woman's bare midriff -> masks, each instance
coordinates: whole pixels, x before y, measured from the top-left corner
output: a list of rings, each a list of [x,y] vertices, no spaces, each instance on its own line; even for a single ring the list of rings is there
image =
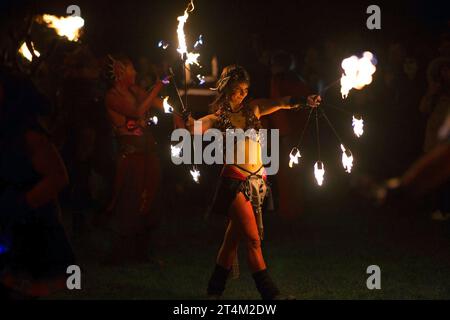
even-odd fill
[[[229,163],[224,166],[231,166],[234,170],[238,170],[242,175],[246,176],[246,177],[250,175],[249,171],[256,174],[261,174],[264,169],[262,166],[263,165],[261,157],[261,146],[259,142],[246,138],[245,141],[239,141],[235,143],[235,149],[234,160],[233,164]],[[244,163],[239,163],[237,156],[237,149],[243,151],[243,148],[245,148],[245,159]],[[246,170],[239,169],[241,168]]]

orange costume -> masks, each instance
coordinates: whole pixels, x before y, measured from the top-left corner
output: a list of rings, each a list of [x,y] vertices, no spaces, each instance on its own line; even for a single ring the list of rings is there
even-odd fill
[[[115,134],[118,150],[118,154],[116,162],[116,172],[112,195],[108,211],[111,217],[111,227],[116,236],[111,263],[115,264],[127,259],[142,261],[148,260],[149,247],[152,231],[157,224],[159,216],[151,210],[160,182],[161,177],[159,160],[156,153],[156,142],[147,125],[147,115],[151,107],[163,107],[157,96],[163,84],[159,81],[149,93],[134,85],[135,72],[131,62],[124,59],[119,61],[113,59],[113,72],[117,75],[115,85],[108,93],[106,97],[106,104]]]

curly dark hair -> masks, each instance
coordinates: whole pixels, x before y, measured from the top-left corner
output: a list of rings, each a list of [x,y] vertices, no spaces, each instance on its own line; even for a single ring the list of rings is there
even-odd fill
[[[216,84],[216,87],[211,89],[217,91],[217,95],[214,101],[210,105],[213,112],[217,111],[226,101],[230,96],[233,91],[238,84],[245,83],[250,85],[250,77],[248,73],[242,66],[236,65],[230,65],[224,68],[219,79]]]

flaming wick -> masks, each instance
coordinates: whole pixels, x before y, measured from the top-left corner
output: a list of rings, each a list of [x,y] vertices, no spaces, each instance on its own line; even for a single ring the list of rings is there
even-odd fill
[[[177,17],[178,23],[177,31],[179,46],[177,50],[180,54],[186,66],[194,64],[199,65],[198,58],[201,54],[189,52],[187,50],[186,39],[184,31],[184,26],[187,21],[190,12],[194,10],[193,0],[191,1],[184,12],[183,16]]]
[[[167,95],[163,100],[163,106],[165,113],[172,113],[174,109],[173,108],[168,102],[169,97]]]
[[[354,133],[358,138],[362,136],[364,132],[363,130],[364,124],[362,117],[358,118],[354,116],[352,118],[352,125]]]
[[[181,156],[182,147],[180,146],[172,146],[171,144],[171,153],[172,157],[176,158],[180,158]]]
[[[342,68],[344,71],[341,78],[341,93],[343,100],[347,97],[350,90],[354,88],[360,90],[365,86],[372,82],[372,76],[376,71],[374,55],[370,52],[367,51],[363,53],[363,57],[359,58],[355,55],[350,57],[343,60],[341,64]]]
[[[66,37],[70,41],[78,41],[80,36],[80,30],[84,25],[84,19],[78,16],[58,17],[53,15],[45,14],[40,18],[46,23],[48,27],[55,29],[58,35]],[[39,18],[37,22],[40,22]]]
[[[346,148],[345,147],[342,143],[340,146],[343,153],[342,154],[342,163],[344,168],[347,173],[351,173],[351,172],[353,165],[353,156],[350,150]]]
[[[20,54],[29,61],[32,62],[33,58],[33,56],[31,52],[29,51],[28,47],[25,42],[24,42],[20,48],[19,51]],[[37,57],[41,56],[40,55],[40,53],[38,51],[34,49],[34,45],[35,44],[31,43],[32,49],[34,51],[34,55]]]
[[[291,151],[290,156],[289,154],[290,159],[289,163],[289,167],[292,168],[294,164],[298,164],[299,162],[299,158],[301,157],[300,150],[299,152],[298,148],[294,147]]]
[[[197,183],[199,183],[200,172],[194,167],[193,170],[190,170],[191,176],[192,174],[193,180]]]
[[[319,186],[322,186],[324,179],[324,174],[325,172],[323,163],[321,161],[317,161],[314,166],[314,173],[316,181]]]

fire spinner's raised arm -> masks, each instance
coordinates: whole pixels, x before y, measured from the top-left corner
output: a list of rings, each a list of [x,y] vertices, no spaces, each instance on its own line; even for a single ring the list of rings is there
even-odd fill
[[[123,97],[116,94],[108,94],[106,97],[106,103],[107,107],[119,113],[128,117],[135,118],[140,118],[153,106],[158,108],[161,107],[162,109],[162,101],[158,101],[157,96],[163,85],[161,82],[158,82],[149,93],[147,93],[141,89],[134,87],[130,90],[134,93],[138,101],[136,104],[132,103],[127,99]]]
[[[151,107],[158,109],[159,109],[164,112],[163,99],[161,99],[158,95],[163,85],[163,82],[159,81],[158,81],[154,86],[150,92],[148,92],[143,89],[139,86],[133,86],[131,89],[133,93],[135,93],[141,103],[140,104],[140,108],[145,102],[146,106],[142,108],[146,110],[147,110]],[[146,112],[145,110],[144,113]]]

